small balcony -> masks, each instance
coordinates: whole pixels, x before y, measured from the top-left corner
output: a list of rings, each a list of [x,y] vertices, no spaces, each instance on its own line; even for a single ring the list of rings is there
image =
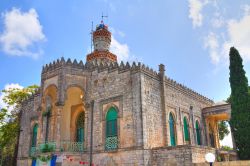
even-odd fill
[[[118,147],[118,140],[117,136],[110,136],[106,138],[105,149],[105,150],[109,151],[113,151],[117,149]]]
[[[65,152],[83,152],[85,150],[84,147],[84,142],[76,142],[66,141],[62,141],[60,144],[60,151]]]
[[[58,152],[84,152],[85,150],[84,146],[84,142],[79,142],[65,141],[61,141],[60,143],[59,150],[56,144],[56,142],[52,142],[40,143],[35,147],[31,147],[30,150],[30,156],[35,156],[44,153],[48,153],[57,151]]]

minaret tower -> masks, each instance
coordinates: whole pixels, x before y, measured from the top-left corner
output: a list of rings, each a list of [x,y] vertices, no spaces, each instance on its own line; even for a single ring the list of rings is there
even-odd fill
[[[94,48],[94,51],[91,53],[87,55],[87,62],[93,61],[94,60],[103,61],[107,61],[116,62],[118,57],[110,52],[109,51],[111,40],[111,33],[108,29],[108,26],[103,23],[103,21],[100,22],[102,23],[96,26],[96,30],[91,34],[94,36],[92,36]]]

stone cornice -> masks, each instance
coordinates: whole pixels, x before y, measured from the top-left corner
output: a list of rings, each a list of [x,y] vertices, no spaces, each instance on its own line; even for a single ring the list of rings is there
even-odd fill
[[[229,113],[230,115],[231,111],[231,104],[223,104],[221,105],[215,105],[210,107],[206,107],[202,109],[202,113],[204,116],[216,114],[223,113]]]

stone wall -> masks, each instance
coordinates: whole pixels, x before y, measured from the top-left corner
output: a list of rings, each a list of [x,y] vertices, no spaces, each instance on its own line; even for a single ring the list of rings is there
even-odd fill
[[[221,162],[215,162],[214,161],[213,166],[248,166],[250,165],[250,161],[249,160],[247,161],[235,161]],[[209,163],[195,163],[197,164],[193,164],[193,166],[209,166]]]
[[[209,152],[216,154],[215,153],[215,149],[212,148],[202,147],[184,145],[180,145],[175,147],[157,148],[152,150],[152,165],[155,166],[165,166],[170,165],[181,166],[185,165],[186,166],[190,166],[193,164],[191,163],[205,162],[205,154]]]
[[[143,126],[143,130],[144,148],[149,148],[160,147],[164,145],[163,134],[162,117],[162,113],[161,94],[160,90],[161,90],[159,78],[155,76],[151,76],[146,73],[143,73],[143,75],[141,79],[142,85],[142,110]]]
[[[39,94],[37,94],[33,96],[28,100],[26,101],[22,104],[21,112],[22,110],[21,123],[21,130],[19,139],[18,156],[18,160],[24,160],[28,161],[29,153],[30,152],[31,140],[32,131],[35,124],[38,123],[39,109],[40,102],[40,98]]]
[[[21,125],[24,131],[20,136],[19,157],[24,158],[29,156],[30,140],[32,133],[32,125],[39,122],[38,137],[38,142],[44,140],[42,134],[42,113],[45,109],[44,97],[49,94],[45,91],[50,85],[54,85],[56,89],[54,93],[56,101],[53,101],[53,121],[51,129],[53,134],[50,140],[54,139],[59,145],[61,140],[68,139],[75,140],[70,137],[70,133],[74,133],[69,125],[71,124],[73,107],[80,105],[85,113],[85,146],[88,152],[90,151],[91,129],[91,115],[93,110],[93,156],[94,161],[100,163],[105,163],[113,162],[119,165],[160,165],[167,162],[175,162],[179,163],[184,162],[191,163],[192,161],[201,160],[200,154],[203,154],[202,147],[196,149],[188,146],[166,147],[170,144],[168,122],[170,111],[174,114],[176,125],[177,141],[177,145],[189,144],[183,140],[183,117],[187,116],[189,123],[189,129],[191,140],[191,144],[196,145],[194,129],[195,121],[198,120],[201,125],[203,139],[201,143],[206,144],[201,109],[208,106],[212,105],[212,101],[173,81],[160,74],[139,63],[130,65],[130,64],[105,63],[93,62],[85,64],[79,62],[68,60],[61,59],[43,68],[40,94],[26,101],[23,106],[24,113]],[[118,150],[110,152],[105,151],[105,145],[106,113],[110,107],[116,108],[118,112]],[[75,97],[68,95],[67,90],[72,87],[76,87],[80,89],[82,93],[74,93]],[[79,97],[76,102],[71,100],[79,96],[84,95],[81,101]],[[93,109],[90,104],[94,100]],[[150,150],[154,147],[159,149]]]
[[[104,150],[105,144],[106,113],[111,106],[116,106],[118,113],[118,137],[119,141],[118,148],[126,148],[131,147],[136,145],[136,139],[134,129],[136,129],[135,124],[134,126],[133,102],[132,85],[138,86],[132,83],[130,71],[119,72],[118,70],[111,72],[104,71],[100,72],[94,70],[88,80],[86,95],[87,95],[86,100],[87,102],[93,100],[95,101],[94,106],[93,134],[94,136],[93,138],[94,150]],[[88,144],[90,144],[90,127],[88,129]],[[88,118],[88,125],[90,126],[91,118]],[[91,115],[90,111],[87,115]]]
[[[180,145],[186,144],[186,143],[183,138],[184,138],[183,133],[183,120],[184,116],[186,116],[189,124],[189,130],[191,142],[192,145],[196,144],[195,123],[197,119],[199,123],[201,128],[202,140],[202,145],[206,145],[205,132],[202,114],[202,108],[207,107],[212,105],[213,103],[212,101],[180,85],[166,78],[165,87],[165,99],[166,103],[165,104],[166,111],[167,127],[168,125],[169,114],[171,111],[174,115],[176,124],[177,138],[177,144]],[[168,145],[170,145],[170,139],[169,132],[168,130],[167,135]]]

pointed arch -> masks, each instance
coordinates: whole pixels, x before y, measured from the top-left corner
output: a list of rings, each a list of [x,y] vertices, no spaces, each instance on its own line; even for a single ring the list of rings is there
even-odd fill
[[[175,126],[175,122],[174,117],[172,113],[173,112],[170,112],[169,117],[169,122],[170,136],[170,145],[172,146],[176,146],[176,139]]]
[[[113,107],[110,107],[107,112],[106,117],[106,142],[105,149],[108,150],[112,150],[117,149],[118,145],[117,147],[118,140],[117,127],[117,122],[118,114],[117,110]]]
[[[37,143],[37,138],[38,128],[38,124],[35,124],[32,131],[32,140],[31,145],[32,147],[36,147]]]
[[[184,134],[184,140],[186,141],[190,141],[189,131],[189,127],[186,115],[183,120]]]
[[[197,144],[200,145],[201,145],[201,136],[200,125],[197,119],[195,124],[196,128],[196,136]]]

